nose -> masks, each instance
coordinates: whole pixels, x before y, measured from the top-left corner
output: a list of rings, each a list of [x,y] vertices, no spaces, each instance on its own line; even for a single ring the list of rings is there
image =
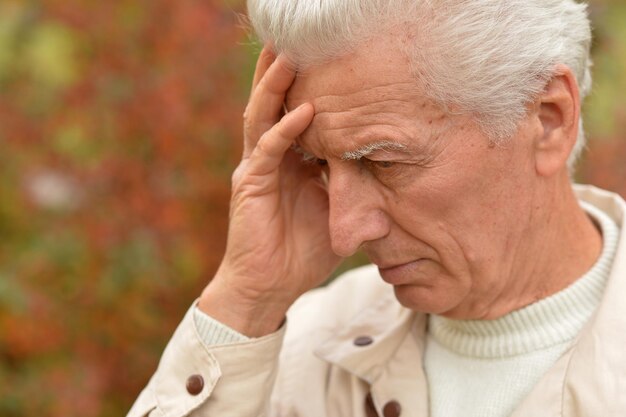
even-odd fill
[[[350,173],[332,173],[336,175],[329,175],[328,191],[329,199],[329,227],[332,249],[339,256],[346,257],[355,253],[364,243],[382,238],[389,233],[389,220],[384,208],[384,200],[381,195],[372,185],[358,176]]]

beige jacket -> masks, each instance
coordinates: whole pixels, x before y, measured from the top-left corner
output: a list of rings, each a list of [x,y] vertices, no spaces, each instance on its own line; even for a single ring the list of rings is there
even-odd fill
[[[186,315],[166,349],[156,372],[130,411],[129,416],[179,416],[366,417],[381,416],[428,417],[428,388],[421,361],[425,341],[426,315],[404,309],[395,299],[392,288],[381,280],[375,267],[369,266],[351,271],[327,287],[315,290],[302,297],[289,312],[287,324],[277,333],[247,342],[218,347],[204,347],[195,329],[191,312]],[[516,417],[626,417],[626,233],[621,233],[617,254],[602,303],[573,345],[554,365],[512,415]],[[596,206],[613,218],[623,231],[626,227],[626,203],[619,196],[591,187],[577,187],[579,198]]]

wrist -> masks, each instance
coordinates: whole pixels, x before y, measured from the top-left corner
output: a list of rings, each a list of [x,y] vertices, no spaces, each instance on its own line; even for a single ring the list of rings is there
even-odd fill
[[[289,306],[284,306],[274,302],[255,300],[249,300],[232,291],[226,291],[213,281],[204,290],[198,302],[198,309],[223,324],[241,334],[251,338],[258,338],[276,332],[281,326],[285,319],[286,312]]]

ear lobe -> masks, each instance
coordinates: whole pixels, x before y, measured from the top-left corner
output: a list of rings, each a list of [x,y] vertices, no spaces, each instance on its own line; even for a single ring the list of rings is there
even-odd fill
[[[575,144],[578,134],[580,111],[580,98],[577,82],[571,70],[567,66],[559,65],[553,77],[547,84],[542,94],[538,97],[536,110],[538,119],[541,125],[541,130],[535,141],[535,158],[536,170],[539,175],[547,177],[567,169],[567,160]]]

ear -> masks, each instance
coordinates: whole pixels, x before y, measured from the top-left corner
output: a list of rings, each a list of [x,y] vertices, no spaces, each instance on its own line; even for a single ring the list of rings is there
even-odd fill
[[[563,65],[558,65],[554,77],[547,84],[543,92],[538,98],[535,104],[536,116],[540,124],[541,129],[535,140],[535,164],[537,173],[542,176],[548,177],[567,169],[567,160],[575,144],[578,134],[580,111],[580,98],[578,86],[575,76],[569,68]]]

